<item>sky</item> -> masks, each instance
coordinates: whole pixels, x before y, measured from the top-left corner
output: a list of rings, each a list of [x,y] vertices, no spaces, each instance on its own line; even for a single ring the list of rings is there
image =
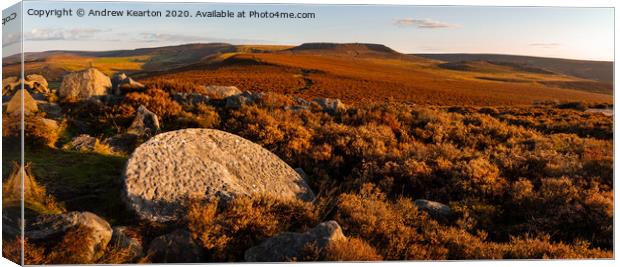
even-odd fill
[[[412,6],[363,6],[219,4],[199,3],[195,4],[137,3],[85,3],[39,2],[24,2],[23,11],[71,8],[74,12],[72,16],[46,18],[24,14],[24,52],[36,52],[54,50],[86,50],[93,51],[142,48],[201,42],[225,42],[233,44],[273,44],[298,45],[307,42],[336,42],[341,43],[356,42],[384,44],[402,53],[493,53],[610,61],[614,60],[614,20],[612,8],[515,7]],[[315,19],[208,18],[100,17],[79,17],[74,14],[79,7],[85,10],[159,10],[165,14],[166,9],[187,10],[193,17],[197,11],[226,10],[234,11],[309,12],[315,13]],[[18,36],[11,36],[6,26],[3,35],[3,47],[5,55],[18,52]]]

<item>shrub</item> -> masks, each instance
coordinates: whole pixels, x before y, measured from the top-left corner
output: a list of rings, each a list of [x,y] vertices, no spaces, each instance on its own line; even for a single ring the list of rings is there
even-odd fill
[[[174,101],[166,91],[157,88],[147,89],[144,93],[136,92],[128,93],[125,97],[125,101],[130,104],[136,108],[141,105],[143,105],[149,110],[161,117],[177,115],[183,109],[178,103]]]
[[[218,201],[216,200],[206,203],[195,201],[189,206],[188,221],[188,227],[194,239],[198,240],[202,247],[211,252],[212,258],[216,260],[235,261],[243,260],[244,251],[265,239],[283,231],[301,231],[316,224],[317,216],[312,204],[295,199],[281,200],[267,196],[239,196],[224,206],[218,208]]]

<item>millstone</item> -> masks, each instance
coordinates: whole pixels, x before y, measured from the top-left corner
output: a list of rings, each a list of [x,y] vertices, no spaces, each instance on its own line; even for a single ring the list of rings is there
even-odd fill
[[[241,195],[266,194],[283,198],[297,198],[308,201],[314,200],[314,195],[300,174],[271,152],[252,142],[230,133],[211,129],[185,129],[158,134],[137,148],[128,161],[124,176],[124,193],[129,206],[134,209],[141,218],[152,221],[165,222],[181,219],[185,212],[181,208],[187,199],[196,198],[217,199],[227,201],[236,196]]]

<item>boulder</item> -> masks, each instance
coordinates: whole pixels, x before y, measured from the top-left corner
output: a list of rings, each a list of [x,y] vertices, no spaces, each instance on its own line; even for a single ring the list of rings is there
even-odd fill
[[[334,113],[345,111],[347,108],[339,99],[325,98],[314,98],[313,101],[319,105],[325,112]]]
[[[415,205],[416,205],[418,209],[426,211],[431,216],[436,219],[445,219],[451,216],[452,213],[450,207],[444,204],[438,202],[422,199],[419,199],[415,200]]]
[[[68,144],[67,148],[82,152],[93,151],[98,142],[98,139],[87,134],[81,134],[81,135],[74,137],[70,143]]]
[[[346,240],[341,228],[337,222],[333,221],[328,221],[320,224],[304,233],[283,232],[262,242],[258,245],[250,248],[246,250],[244,255],[245,261],[252,262],[281,262],[297,260],[301,259],[304,255],[305,250],[307,246],[314,245],[320,251],[326,248],[331,242],[335,241]]]
[[[120,95],[123,91],[130,90],[137,90],[142,89],[145,87],[143,84],[136,81],[129,77],[124,73],[117,73],[111,78],[112,90],[115,95]]]
[[[135,262],[144,255],[142,243],[141,239],[135,230],[124,226],[118,226],[113,228],[112,236],[111,238],[110,245],[127,251],[127,254],[123,256],[122,262],[132,263]]]
[[[25,85],[26,86],[33,91],[45,94],[50,93],[47,80],[41,75],[35,74],[31,74],[26,76],[26,80]]]
[[[243,105],[251,104],[254,103],[263,97],[264,93],[254,93],[247,91],[245,91],[245,92],[231,96],[227,98],[226,99],[225,107],[228,108],[239,108]]]
[[[106,221],[94,214],[89,212],[77,212],[75,211],[63,214],[47,214],[38,216],[32,221],[27,223],[26,227],[25,236],[34,241],[44,241],[49,242],[62,240],[62,237],[66,235],[70,230],[79,228],[82,229],[88,229],[88,235],[82,238],[82,242],[78,247],[83,250],[77,253],[86,258],[86,261],[94,261],[102,256],[112,236],[112,229]]]
[[[157,115],[146,108],[146,107],[142,105],[136,110],[136,115],[132,123],[126,132],[141,137],[149,137],[159,132],[160,128],[159,120]]]
[[[198,93],[187,93],[175,92],[170,96],[176,101],[182,105],[186,106],[193,105],[204,104],[208,104],[209,102],[209,97],[205,95]]]
[[[203,249],[195,243],[188,231],[181,230],[177,230],[173,232],[156,238],[150,243],[148,250],[147,255],[153,262],[160,263],[197,263],[203,261],[204,257]]]
[[[182,219],[185,213],[181,208],[189,198],[217,199],[226,201],[237,195],[268,194],[283,198],[297,198],[308,201],[314,200],[314,194],[300,175],[283,161],[269,151],[250,141],[229,133],[212,129],[185,129],[163,133],[157,135],[138,147],[128,160],[124,174],[124,194],[129,206],[143,219],[160,222],[164,222]]]
[[[64,76],[60,87],[58,91],[59,96],[62,100],[69,101],[77,101],[89,99],[93,97],[106,95],[108,90],[112,86],[110,78],[95,68],[88,68],[88,69],[78,72],[71,73]]]
[[[7,104],[6,113],[9,115],[20,115],[22,108],[22,90],[20,89],[13,95],[11,99]],[[30,94],[27,90],[23,90],[23,109],[24,115],[30,115],[38,111],[38,106],[36,101]]]
[[[206,94],[210,96],[212,98],[216,100],[223,100],[229,97],[243,93],[237,87],[233,86],[215,86],[211,85],[213,86],[206,86],[205,89]]]

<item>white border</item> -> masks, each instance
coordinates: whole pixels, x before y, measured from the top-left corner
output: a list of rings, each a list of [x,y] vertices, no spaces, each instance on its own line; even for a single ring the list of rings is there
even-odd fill
[[[584,7],[618,7],[620,4],[612,0],[500,0],[385,0],[269,0],[156,0],[150,0],[149,2],[184,2],[257,3],[287,3],[310,4],[373,4],[414,5],[462,5],[485,6],[561,6]],[[550,267],[561,266],[591,265],[602,266],[617,266],[616,260],[559,260],[537,261],[504,261],[457,261],[443,262],[439,261],[429,262],[391,262],[371,263],[340,263],[333,265],[335,263],[302,263],[309,266],[317,266],[358,267],[362,264],[366,266],[463,266],[487,267],[514,266],[546,266]],[[17,0],[1,0],[0,7],[4,9],[18,2]],[[620,147],[616,144],[618,139],[614,138],[614,158],[620,154]],[[0,266],[16,266],[15,264],[1,257]],[[618,48],[618,21],[615,20],[615,47]],[[194,266],[228,266],[231,264],[190,264]],[[147,2],[136,0],[107,0],[107,2]],[[614,167],[614,184],[616,184],[620,169]],[[260,266],[269,267],[283,266],[289,264],[260,264]],[[149,266],[188,266],[177,264],[153,264]],[[617,200],[615,198],[614,215],[620,214]],[[98,2],[95,0],[64,0],[68,2]],[[614,232],[614,244],[618,244],[618,231]],[[615,67],[613,76],[618,77],[619,70]],[[235,266],[253,266],[248,264],[235,263]],[[618,103],[618,94],[614,94],[614,103]],[[614,133],[618,131],[618,127],[614,119]],[[617,216],[614,218],[614,230],[616,225]],[[72,267],[81,265],[68,265]]]

